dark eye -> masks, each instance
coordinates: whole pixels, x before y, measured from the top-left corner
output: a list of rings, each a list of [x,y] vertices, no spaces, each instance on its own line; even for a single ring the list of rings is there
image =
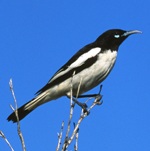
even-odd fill
[[[113,36],[116,38],[120,38],[120,35],[117,34]]]

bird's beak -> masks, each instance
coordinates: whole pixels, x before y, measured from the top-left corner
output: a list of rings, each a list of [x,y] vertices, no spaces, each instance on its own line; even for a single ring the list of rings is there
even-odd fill
[[[143,33],[141,31],[137,30],[133,30],[125,32],[122,36],[128,36],[132,34],[134,34]]]

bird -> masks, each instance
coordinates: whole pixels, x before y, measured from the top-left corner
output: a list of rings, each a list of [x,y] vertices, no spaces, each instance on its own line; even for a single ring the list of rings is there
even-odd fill
[[[119,47],[126,38],[133,34],[142,33],[141,31],[137,30],[130,30],[128,31],[120,29],[110,29],[101,34],[95,41],[91,43],[86,45],[73,55],[70,60],[66,63],[55,73],[44,87],[43,87],[36,93],[34,98],[17,109],[17,110],[19,121],[23,119],[25,117],[31,112],[38,107],[43,104],[50,101],[55,100],[64,96],[71,96],[71,87],[72,89],[72,95],[78,97],[75,95],[81,95],[86,92],[99,85],[104,80],[105,80],[113,68],[115,64]],[[16,116],[15,111],[13,113],[8,116],[7,120],[10,121],[14,122],[14,123],[18,121]],[[78,90],[79,86],[80,84],[80,90],[79,88]]]

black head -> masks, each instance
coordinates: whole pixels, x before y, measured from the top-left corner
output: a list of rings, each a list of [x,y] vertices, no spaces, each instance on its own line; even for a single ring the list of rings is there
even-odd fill
[[[106,49],[117,50],[120,45],[126,38],[132,34],[141,33],[141,31],[135,30],[127,31],[119,29],[111,29],[113,30],[109,30],[105,32],[100,36],[99,36],[95,42],[96,42],[98,46],[99,46],[103,49]]]

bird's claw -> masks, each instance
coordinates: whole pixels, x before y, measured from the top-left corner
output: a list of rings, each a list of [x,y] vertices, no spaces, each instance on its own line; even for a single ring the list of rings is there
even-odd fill
[[[102,105],[103,101],[101,101],[101,100],[103,96],[100,94],[98,94],[95,98],[95,99],[94,103],[98,105]]]

